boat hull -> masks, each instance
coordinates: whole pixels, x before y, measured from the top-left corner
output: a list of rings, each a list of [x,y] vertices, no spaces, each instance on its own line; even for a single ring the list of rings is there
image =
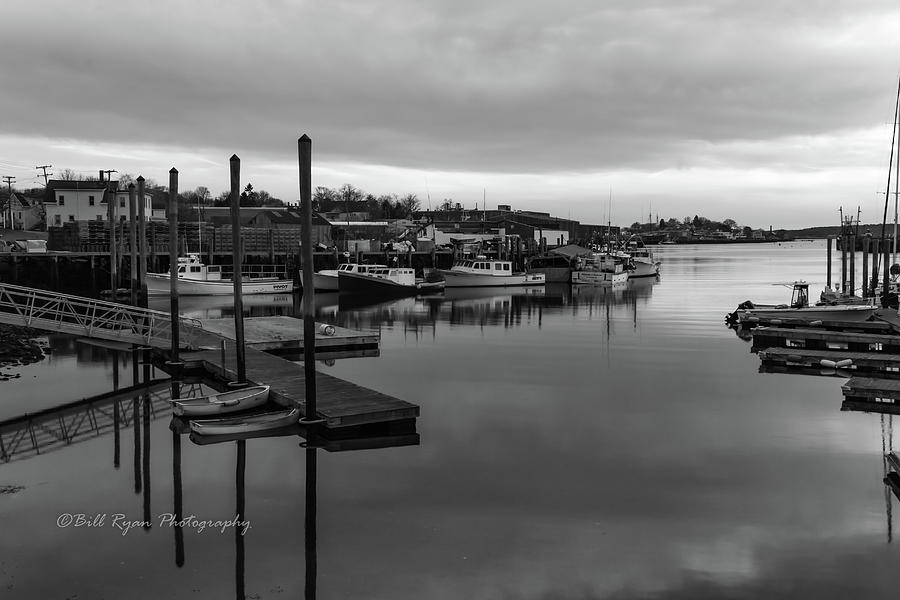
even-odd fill
[[[629,276],[626,272],[613,273],[613,272],[594,270],[581,270],[572,272],[572,284],[600,285],[617,285],[626,284]]]
[[[191,420],[190,427],[192,432],[199,435],[231,435],[261,431],[266,431],[286,427],[298,423],[300,418],[300,412],[296,409],[251,416],[199,421]]]
[[[321,271],[313,274],[313,285],[315,290],[326,291],[338,291],[338,273],[335,269],[326,271]]]
[[[499,287],[541,285],[545,285],[545,278],[543,273],[515,273],[503,276],[462,272],[442,269],[438,271],[445,277],[445,284],[446,288],[469,287]]]
[[[797,318],[813,320],[860,321],[864,321],[874,314],[877,308],[873,306],[847,305],[843,306],[837,305],[835,306],[822,306],[802,308],[774,308],[752,309],[740,309],[738,316],[740,322],[749,322],[752,318],[763,319],[782,319]]]
[[[659,275],[660,262],[648,262],[638,259],[634,259],[633,262],[634,269],[628,273],[629,278],[655,277]]]
[[[384,297],[402,297],[425,293],[435,293],[443,291],[445,285],[444,281],[426,282],[418,281],[411,285],[403,284],[387,279],[362,274],[341,272],[338,278],[338,288],[341,293],[356,294]]]
[[[199,398],[172,399],[174,413],[178,416],[207,416],[232,413],[260,407],[268,401],[269,391],[269,386],[255,386]]]
[[[533,267],[527,272],[534,274],[543,274],[545,277],[545,283],[570,283],[572,269],[569,267]]]
[[[185,279],[178,279],[178,295],[231,295],[235,291],[232,280],[204,281]],[[243,294],[278,294],[291,293],[294,287],[293,282],[289,280],[270,279],[256,280],[252,278],[242,279],[241,289]],[[168,274],[157,274],[147,273],[146,278],[148,295],[166,295],[170,293],[170,280]]]

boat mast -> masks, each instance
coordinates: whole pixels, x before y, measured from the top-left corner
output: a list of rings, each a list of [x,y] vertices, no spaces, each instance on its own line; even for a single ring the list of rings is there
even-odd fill
[[[897,133],[898,113],[900,110],[900,78],[898,78],[898,86],[895,104],[894,127],[893,126],[891,148],[887,181],[886,187],[881,236],[880,241],[880,247],[884,250],[886,241],[886,235],[887,214],[890,196],[891,167],[894,166],[894,152]],[[887,287],[889,283],[889,269],[888,265],[884,265],[882,295],[883,303],[887,293]],[[878,266],[879,260],[876,259],[873,269],[873,289],[877,283],[878,277]],[[896,234],[895,232],[894,242],[896,245]]]

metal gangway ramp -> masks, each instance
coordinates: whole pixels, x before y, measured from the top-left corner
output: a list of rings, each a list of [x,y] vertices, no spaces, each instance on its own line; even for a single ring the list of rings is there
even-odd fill
[[[0,323],[31,327],[48,331],[67,333],[84,337],[104,339],[167,349],[171,347],[172,337],[172,321],[169,313],[106,301],[59,293],[51,291],[0,283]],[[201,323],[198,319],[179,317],[177,321],[179,329],[179,344],[182,348],[195,349],[196,336],[201,330]]]

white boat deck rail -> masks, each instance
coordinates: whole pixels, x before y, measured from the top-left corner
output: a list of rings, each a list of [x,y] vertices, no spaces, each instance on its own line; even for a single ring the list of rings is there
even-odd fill
[[[0,322],[86,337],[127,342],[162,348],[170,348],[172,339],[172,321],[169,313],[105,301],[14,285],[0,284]],[[182,348],[195,349],[194,337],[203,329],[200,320],[180,316],[177,321],[179,329],[179,344]]]

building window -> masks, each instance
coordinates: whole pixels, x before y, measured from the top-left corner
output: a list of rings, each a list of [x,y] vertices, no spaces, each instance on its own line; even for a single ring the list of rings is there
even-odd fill
[[[124,198],[121,198],[119,204],[120,208],[125,208],[126,202]]]
[[[58,205],[62,206],[63,205],[65,204],[65,199],[64,195],[59,195],[58,200]]]
[[[104,220],[104,216],[102,215],[96,215],[96,220],[98,221],[102,221]]]
[[[58,226],[61,225],[61,215],[57,214],[58,215],[54,215],[54,224]]]
[[[95,197],[92,195],[91,194],[88,198],[89,202],[89,206],[94,206],[95,204]]]
[[[70,222],[74,222],[75,218],[74,215],[70,215],[72,214],[68,215],[68,221]]]

